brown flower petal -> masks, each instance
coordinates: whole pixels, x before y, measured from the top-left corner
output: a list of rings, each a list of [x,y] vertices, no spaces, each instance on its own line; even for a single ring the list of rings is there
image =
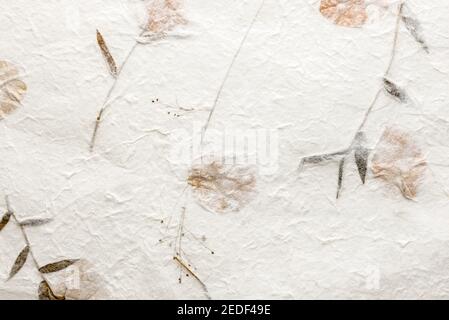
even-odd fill
[[[425,170],[426,162],[421,151],[412,139],[411,135],[402,131],[396,129],[388,128],[384,132],[372,161],[372,172],[376,178],[380,178],[388,183],[397,187],[407,199],[411,199],[416,198],[418,186]]]
[[[350,27],[360,27],[365,23],[367,19],[367,15],[366,8],[364,0],[322,0],[320,6],[320,11],[322,15],[332,21],[336,24],[341,26]]]
[[[20,105],[20,103],[26,93],[27,87],[25,83],[19,79],[19,73],[18,69],[8,62],[4,61],[0,61],[0,119],[2,119],[7,115],[15,111]]]
[[[155,37],[163,37],[166,32],[173,30],[176,26],[186,24],[187,21],[180,12],[181,6],[180,0],[153,0],[150,5],[148,9],[148,22],[146,26],[146,31],[151,34]]]
[[[187,182],[193,189],[194,194],[202,206],[209,210],[222,213],[235,211],[239,211],[250,199],[254,191],[256,180],[255,176],[252,172],[251,168],[245,166],[233,165],[227,165],[218,161],[215,161],[195,166],[191,169]]]

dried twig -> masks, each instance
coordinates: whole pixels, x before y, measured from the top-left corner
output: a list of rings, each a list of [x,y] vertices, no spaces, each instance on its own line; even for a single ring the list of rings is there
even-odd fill
[[[56,295],[52,289],[50,283],[47,279],[45,273],[52,273],[60,271],[68,267],[79,260],[77,259],[68,259],[48,264],[42,267],[41,267],[36,258],[30,241],[25,228],[40,226],[48,222],[48,219],[35,219],[20,221],[11,207],[8,196],[5,196],[5,200],[7,211],[3,217],[2,222],[2,228],[9,222],[10,218],[20,230],[25,246],[17,257],[10,271],[9,280],[17,274],[22,268],[30,257],[36,270],[40,276],[41,280],[38,290],[38,296],[40,300],[66,300],[65,294],[61,296]]]
[[[27,255],[29,255],[30,256],[34,266],[43,282],[45,282],[47,285],[50,291],[53,292],[53,290],[52,290],[49,282],[46,278],[44,274],[39,270],[40,266],[36,258],[30,241],[25,229],[25,227],[18,219],[16,215],[12,209],[10,205],[9,198],[8,196],[5,196],[5,201],[7,209],[7,214],[11,216],[16,225],[19,229],[21,233],[23,239],[26,245],[27,251]],[[11,274],[10,277],[11,279]]]
[[[391,54],[391,58],[386,71],[384,77],[387,77],[389,74],[393,65],[396,56],[398,40],[400,24],[402,17],[404,3],[401,3],[399,6],[396,23],[394,37],[393,45]]]
[[[131,48],[122,64],[118,69],[114,78],[114,80],[103,102],[102,106],[97,115],[93,132],[91,139],[90,146],[90,151],[92,152],[94,148],[98,132],[105,110],[110,106],[109,102],[112,95],[118,83],[123,70],[129,60],[135,51],[139,44],[137,41],[136,41]],[[144,33],[142,32],[140,36]]]
[[[201,144],[203,144],[205,136],[219,101],[223,90],[225,86],[236,61],[239,56],[242,49],[256,21],[264,5],[265,1],[266,0],[262,0],[260,5],[249,26],[236,52],[235,53],[227,70],[224,78],[220,86],[215,98],[214,102],[202,131],[201,138]]]
[[[182,279],[184,270],[196,280],[201,286],[207,298],[210,299],[210,296],[206,285],[193,270],[191,265],[187,262],[189,259],[183,248],[182,242],[187,232],[196,242],[198,242],[203,248],[207,249],[213,256],[216,253],[203,243],[206,239],[204,238],[200,239],[185,227],[186,213],[186,208],[183,206],[182,210],[177,227],[175,236],[166,236],[159,240],[159,243],[164,243],[170,240],[169,246],[171,247],[174,243],[173,254],[173,260],[179,264],[180,268],[180,272],[179,283],[182,283]],[[168,232],[168,229],[165,231]]]
[[[170,0],[163,0],[159,1],[154,1],[152,6],[148,10],[148,22],[141,32],[136,38],[135,42],[129,51],[127,55],[119,68],[116,67],[115,62],[106,45],[101,35],[97,31],[97,40],[102,52],[106,59],[114,77],[114,81],[108,92],[102,105],[97,115],[90,143],[90,151],[92,152],[94,148],[100,125],[104,116],[104,113],[111,104],[110,99],[119,81],[119,79],[127,63],[139,45],[151,43],[164,37],[168,31],[170,31],[178,25],[187,23],[183,16],[178,12],[180,4],[176,1]],[[147,38],[148,41],[142,41],[142,38]]]
[[[396,55],[397,49],[400,24],[402,17],[403,3],[401,3],[398,8],[396,23],[394,31],[393,43],[390,58],[383,79],[383,86],[377,91],[375,96],[365,113],[361,123],[358,128],[351,141],[348,148],[342,150],[337,152],[314,155],[303,158],[300,163],[300,170],[305,164],[309,163],[316,164],[324,161],[338,159],[342,160],[349,154],[354,151],[357,147],[361,147],[358,140],[363,134],[363,130],[382,92],[387,89],[386,86],[386,82],[390,83],[396,88],[393,83],[388,80]],[[342,182],[340,176],[342,169],[342,162],[340,162],[339,171],[337,198],[339,197]],[[405,93],[401,92],[400,98],[405,99]],[[361,176],[362,180],[364,184],[364,177]]]
[[[209,293],[206,285],[205,284],[193,271],[179,256],[174,256],[173,259],[194,278],[196,279],[201,286],[205,292],[205,293],[209,300],[210,298]]]

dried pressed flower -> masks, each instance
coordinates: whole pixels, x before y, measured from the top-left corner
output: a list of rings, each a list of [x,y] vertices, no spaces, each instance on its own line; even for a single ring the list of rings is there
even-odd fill
[[[352,27],[360,27],[366,22],[367,18],[367,14],[366,9],[365,0],[322,0],[320,6],[320,11],[322,15],[332,21],[336,24],[341,26]]]
[[[19,79],[19,72],[17,68],[10,63],[5,61],[0,61],[0,119],[13,112],[19,107],[22,100],[27,90],[27,86],[23,81]]]
[[[407,199],[411,199],[416,198],[418,186],[425,170],[426,162],[420,149],[413,140],[410,134],[397,129],[387,128],[383,134],[372,161],[372,172],[376,178],[380,178],[390,184],[397,186]]]
[[[85,260],[82,259],[68,265],[65,270],[61,271],[55,275],[56,279],[51,282],[56,284],[52,286],[56,295],[64,296],[68,300],[84,300],[104,298],[105,294],[102,284],[103,281],[97,272],[95,272],[92,264]]]
[[[403,0],[321,0],[320,9],[321,14],[336,24],[336,25],[348,27],[360,27],[371,21],[375,21],[379,18],[391,8],[403,2]]]
[[[201,164],[193,167],[189,173],[188,182],[192,188],[195,196],[203,207],[209,210],[222,213],[235,211],[239,211],[250,199],[254,191],[256,183],[256,178],[250,167],[235,165],[228,165],[218,161],[214,161],[205,164]]]
[[[188,22],[184,17],[181,12],[181,0],[153,0],[148,8],[148,21],[145,27],[145,37],[150,37],[155,39],[164,37],[166,33],[173,30],[177,26],[186,24]]]

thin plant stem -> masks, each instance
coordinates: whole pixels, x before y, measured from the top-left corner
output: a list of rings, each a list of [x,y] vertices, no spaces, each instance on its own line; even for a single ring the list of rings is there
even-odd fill
[[[379,89],[376,94],[372,102],[369,107],[365,113],[364,117],[356,132],[352,141],[351,144],[351,146],[356,139],[357,134],[362,131],[369,117],[369,116],[374,108],[383,90],[384,89]]]
[[[116,76],[103,102],[102,106],[97,115],[93,132],[91,139],[89,148],[91,152],[93,151],[98,133],[99,128],[103,118],[104,113],[108,107],[112,104],[110,103],[110,99],[117,86],[119,82],[120,76],[125,67],[133,54],[136,50],[140,43],[136,41],[131,48],[128,53],[118,71]],[[143,35],[144,31],[140,33],[139,37]]]
[[[402,16],[403,2],[399,6],[397,15],[396,24],[394,32],[393,47],[392,45],[391,57],[388,65],[384,75],[384,78],[388,77],[390,73],[396,56],[399,34],[400,23]],[[363,119],[351,143],[351,147],[356,140],[357,134],[362,131],[367,122],[369,117],[377,102],[384,88],[380,88],[377,92],[374,99],[371,104],[367,110]]]
[[[395,59],[397,50],[398,39],[400,24],[400,22],[402,18],[402,13],[404,4],[402,2],[399,6],[397,17],[396,25],[395,29],[394,38],[391,56],[387,69],[385,73],[385,78],[389,75]]]
[[[181,267],[191,275],[192,277],[196,279],[203,289],[208,299],[211,299],[206,285],[199,277],[180,257],[175,255],[173,258],[179,265]]]
[[[177,240],[175,246],[175,254],[179,255],[181,258],[182,244],[182,240],[184,236],[184,230],[183,232],[184,226],[186,209],[183,206],[178,229],[177,236]]]
[[[210,111],[206,122],[203,128],[201,136],[201,145],[203,144],[204,138],[208,129],[210,123],[212,119],[222,94],[224,88],[230,76],[232,70],[236,62],[236,61],[240,54],[243,47],[246,42],[249,35],[265,3],[265,0],[262,1],[248,28],[247,29],[244,36],[241,41],[239,46],[233,57],[222,82],[217,93],[212,107]]]
[[[337,155],[341,155],[345,156],[350,153],[353,149],[354,145],[357,141],[357,138],[359,134],[364,128],[377,102],[381,95],[383,88],[380,88],[376,93],[374,98],[365,113],[361,123],[358,127],[356,132],[347,149],[344,149],[344,152],[339,152],[335,153],[325,154],[310,156],[305,158],[301,161],[300,168],[302,168],[302,165],[308,161],[306,160],[320,157],[324,159],[333,157]],[[397,16],[396,23],[394,31],[393,43],[391,52],[391,56],[388,63],[387,68],[384,74],[384,78],[389,77],[396,55],[397,49],[399,36],[400,22],[402,18],[403,2],[399,6]]]

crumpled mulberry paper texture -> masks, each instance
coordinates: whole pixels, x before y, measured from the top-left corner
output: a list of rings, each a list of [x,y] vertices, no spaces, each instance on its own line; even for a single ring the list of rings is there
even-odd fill
[[[449,3],[445,0],[424,1],[416,0],[219,0],[80,0],[12,1],[0,0],[0,215],[0,299],[449,299],[449,125]]]

